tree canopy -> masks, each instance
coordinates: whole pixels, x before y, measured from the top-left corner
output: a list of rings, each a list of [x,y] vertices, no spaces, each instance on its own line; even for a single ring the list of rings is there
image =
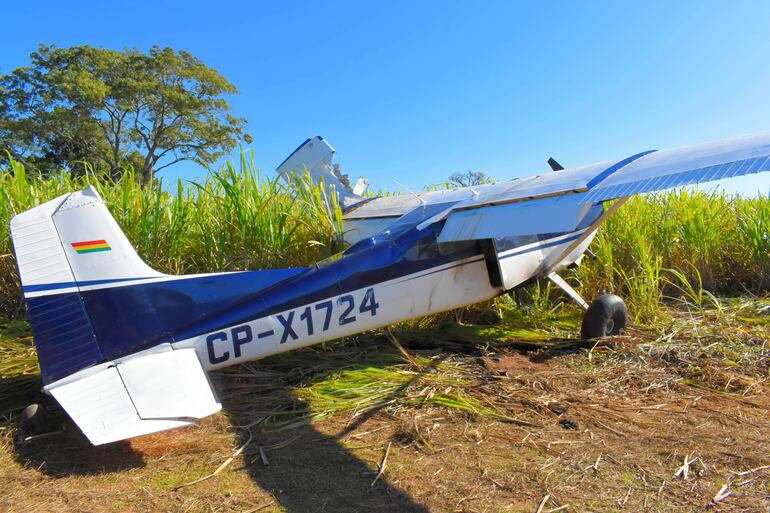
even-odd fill
[[[77,173],[86,162],[116,178],[131,165],[144,183],[160,170],[186,160],[209,164],[233,149],[241,139],[250,142],[249,136],[244,134],[246,120],[232,115],[226,96],[237,93],[236,88],[224,77],[188,52],[153,46],[147,54],[130,48],[121,51],[85,46],[62,48],[41,44],[36,52],[31,53],[31,64],[0,77],[0,147],[30,168],[45,173],[62,167]]]
[[[495,180],[482,171],[475,171],[469,170],[465,172],[458,172],[450,175],[448,179],[450,184],[459,187],[465,187],[484,184],[493,182]]]

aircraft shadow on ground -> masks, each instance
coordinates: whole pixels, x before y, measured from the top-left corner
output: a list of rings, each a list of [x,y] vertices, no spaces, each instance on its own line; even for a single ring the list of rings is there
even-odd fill
[[[427,513],[428,509],[387,480],[387,472],[372,486],[376,470],[345,447],[341,441],[378,413],[385,405],[365,411],[336,434],[324,433],[308,424],[281,431],[265,432],[260,425],[238,429],[239,446],[251,439],[244,452],[244,469],[259,486],[273,495],[280,506],[290,513],[319,512],[354,512],[372,510]],[[52,476],[87,475],[121,471],[144,466],[143,454],[133,450],[127,441],[94,447],[59,410],[58,424],[71,426],[63,433],[25,441],[19,437],[15,443],[15,457],[19,463]],[[257,364],[263,376],[254,380],[238,394],[221,394],[225,413],[234,426],[248,426],[256,417],[242,405],[267,392],[273,406],[301,410],[305,405],[292,394],[292,379],[285,381],[276,377],[285,375],[288,368],[285,362],[273,363],[270,358]],[[531,354],[530,359],[539,362],[567,353],[583,350],[587,347],[585,342],[553,339],[551,347],[536,348],[529,344],[509,344],[508,348]],[[304,382],[320,380],[350,365],[350,359],[334,356],[319,367],[310,359],[291,369]],[[440,356],[393,394],[393,400],[441,361]],[[234,383],[234,379],[225,372],[213,374],[216,384],[226,387]],[[476,353],[475,348],[458,346],[450,348],[454,351]],[[260,446],[265,450],[268,462],[265,466],[259,451]]]
[[[244,452],[245,470],[260,487],[273,495],[279,505],[289,513],[326,512],[392,511],[405,512],[428,513],[429,509],[419,504],[405,492],[389,482],[386,473],[372,486],[378,470],[360,459],[342,444],[341,440],[355,431],[388,405],[384,405],[367,411],[333,435],[321,431],[308,424],[281,431],[267,432],[257,426],[239,430],[240,445],[251,440]],[[246,398],[224,399],[224,408],[234,426],[245,426],[254,421],[254,416],[242,413],[242,405],[234,404]],[[277,387],[269,392],[277,403],[299,410],[306,406],[291,394],[292,387]],[[393,394],[394,399],[421,377],[424,372],[431,372],[432,368],[426,368]],[[321,380],[330,373],[340,370],[333,367],[313,376],[312,380]],[[259,451],[260,446],[264,449],[269,465],[264,464]],[[270,370],[270,363],[262,364],[263,369]],[[340,360],[340,367],[350,363]]]
[[[244,470],[260,487],[273,495],[279,505],[289,513],[320,512],[354,512],[369,510],[428,513],[428,509],[419,504],[406,493],[388,482],[387,472],[372,486],[377,470],[357,457],[341,443],[341,439],[354,431],[381,409],[372,409],[359,416],[338,433],[330,435],[307,425],[276,432],[263,432],[260,426],[238,430],[239,446],[252,438],[244,453]],[[146,465],[143,455],[133,449],[127,440],[94,447],[50,398],[36,398],[48,404],[48,411],[53,412],[52,425],[67,426],[66,431],[26,440],[20,432],[14,442],[14,457],[22,465],[54,477],[74,475],[91,475],[122,471]],[[255,391],[235,395],[223,395],[224,410],[234,426],[246,425],[255,419],[236,404],[263,393],[257,384]],[[334,356],[320,372],[312,363],[294,368],[296,374],[320,380],[350,364],[349,360]],[[291,394],[293,387],[285,384],[270,387],[270,402],[286,408],[302,409],[304,405]],[[421,378],[420,372],[394,394],[393,398]],[[219,384],[231,380],[224,374],[215,373],[212,379]],[[261,446],[265,450],[270,464],[265,466],[258,451]],[[260,368],[270,371],[271,363],[259,363]],[[281,374],[287,369],[283,366],[271,369]],[[431,372],[433,368],[429,367],[423,372]]]
[[[62,419],[57,425],[67,425],[66,431],[58,432],[26,441],[20,432],[14,440],[14,456],[17,462],[28,468],[34,468],[47,475],[54,477],[77,475],[94,475],[122,471],[145,466],[143,455],[133,450],[128,440],[100,446],[93,446],[71,421]],[[63,417],[64,413],[58,414]]]
[[[386,472],[376,484],[371,486],[377,470],[360,459],[342,444],[341,440],[356,431],[384,408],[386,404],[368,410],[333,435],[322,432],[311,425],[305,425],[288,430],[273,432],[263,432],[260,425],[239,431],[239,444],[248,444],[244,452],[245,470],[260,487],[273,495],[280,506],[290,513],[321,512],[356,512],[365,511],[430,512],[427,507],[418,503],[404,491],[388,481]],[[243,403],[249,403],[249,394],[269,393],[273,400],[272,404],[301,410],[305,405],[291,394],[292,386],[282,386],[270,380],[286,372],[287,366],[279,364],[273,366],[271,358],[257,364],[262,376],[250,382],[254,391],[238,394],[222,394],[225,411],[234,426],[247,426],[255,421],[255,416],[243,408]],[[557,356],[582,351],[594,344],[584,341],[561,339],[549,339],[546,345],[513,342],[504,346],[529,355],[533,362],[543,362]],[[457,352],[476,354],[479,348],[465,344],[452,347],[453,353],[444,353],[414,375],[405,385],[394,392],[391,399],[396,399],[428,372],[432,372],[450,354]],[[335,365],[330,366],[319,372],[313,363],[307,362],[300,373],[307,372],[313,376],[303,382],[319,381],[349,365],[351,361],[341,356]],[[217,377],[220,384],[227,387],[231,378],[225,373]],[[263,462],[259,450],[260,446],[266,449],[268,465]]]

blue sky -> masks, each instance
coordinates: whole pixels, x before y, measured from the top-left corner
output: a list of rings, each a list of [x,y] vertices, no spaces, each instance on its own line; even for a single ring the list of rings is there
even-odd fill
[[[256,162],[263,170],[271,170],[306,137],[321,134],[338,150],[337,160],[353,179],[364,174],[375,188],[398,189],[394,179],[414,189],[443,180],[454,171],[481,170],[499,179],[544,172],[549,155],[568,166],[621,157],[650,148],[663,148],[770,130],[770,1],[562,2],[351,1],[347,2],[209,2],[156,0],[152,2],[17,2],[4,15],[0,70],[5,73],[28,62],[28,54],[41,42],[65,46],[84,44],[114,48],[134,47],[147,50],[153,44],[189,50],[230,79],[241,92],[231,99],[235,114],[248,118]],[[189,163],[164,171],[164,176],[192,178],[205,172]],[[743,188],[768,190],[769,182],[753,177],[744,181]]]

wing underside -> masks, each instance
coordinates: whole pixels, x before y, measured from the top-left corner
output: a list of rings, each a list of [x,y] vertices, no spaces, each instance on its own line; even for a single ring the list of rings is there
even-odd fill
[[[770,133],[667,150],[642,152],[615,163],[604,163],[553,172],[543,176],[479,187],[472,196],[451,206],[444,211],[421,223],[420,228],[445,219],[445,223],[438,240],[444,242],[572,231],[593,220],[586,217],[595,214],[594,206],[603,202],[639,194],[770,171]]]

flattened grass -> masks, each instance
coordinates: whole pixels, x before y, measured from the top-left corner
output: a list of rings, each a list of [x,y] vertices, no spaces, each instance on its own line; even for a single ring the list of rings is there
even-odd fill
[[[21,320],[13,321],[0,319],[0,421],[9,418],[12,413],[27,406],[31,398],[35,397],[41,386],[38,362],[30,331],[26,322]]]

